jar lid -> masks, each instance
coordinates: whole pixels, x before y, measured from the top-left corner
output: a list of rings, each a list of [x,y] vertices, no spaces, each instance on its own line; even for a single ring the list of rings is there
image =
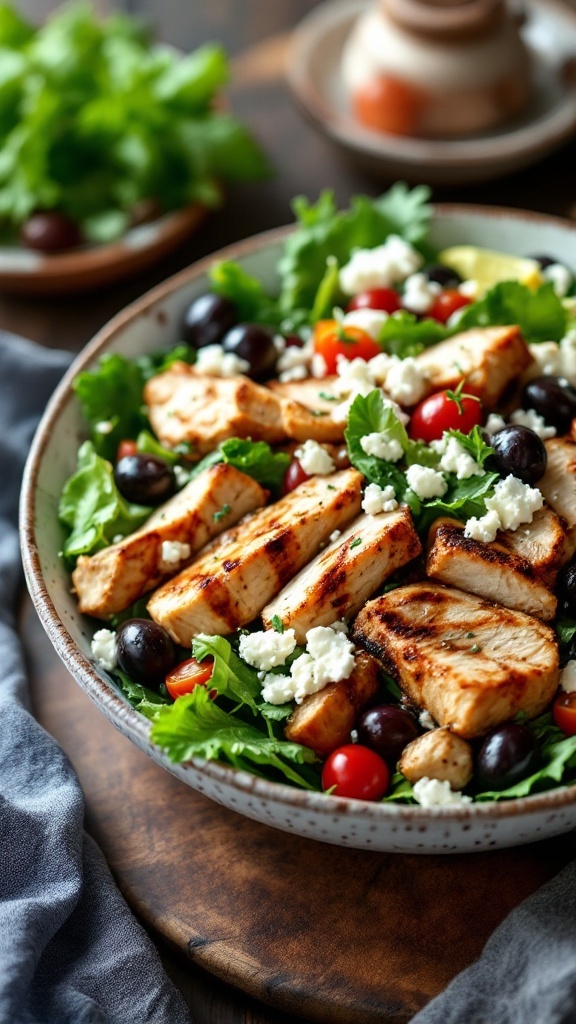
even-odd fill
[[[501,21],[505,13],[505,6],[503,0],[380,0],[381,6],[390,19],[407,31],[439,40],[443,39],[448,40],[470,36],[479,36],[489,31]]]

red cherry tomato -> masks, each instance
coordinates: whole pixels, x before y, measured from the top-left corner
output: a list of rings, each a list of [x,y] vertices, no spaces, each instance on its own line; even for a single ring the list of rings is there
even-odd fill
[[[137,454],[137,446],[136,441],[125,439],[119,443],[116,456],[116,462],[125,457]]]
[[[378,344],[367,332],[360,328],[352,325],[344,327],[336,320],[324,320],[317,323],[314,330],[313,343],[315,352],[322,356],[326,364],[328,374],[336,374],[337,366],[337,357],[342,354],[348,361],[358,357],[368,361],[383,351]]]
[[[360,309],[371,309],[384,311],[390,314],[395,312],[401,308],[400,298],[397,292],[390,288],[381,287],[367,290],[356,295],[352,298],[347,307],[348,312]]]
[[[433,304],[426,314],[428,318],[433,319],[443,324],[447,322],[453,313],[457,310],[471,303],[471,299],[456,290],[445,290],[438,295]]]
[[[566,693],[562,692],[556,699],[553,705],[553,718],[555,723],[562,731],[567,736],[571,736],[576,735],[576,692]]]
[[[415,409],[410,420],[409,433],[412,440],[420,440],[429,444],[432,440],[440,440],[445,431],[455,429],[467,434],[477,425],[481,425],[483,418],[482,404],[479,399],[462,393],[459,388],[455,391],[440,391],[423,400]]]
[[[366,800],[378,800],[387,792],[390,779],[390,772],[384,760],[372,750],[359,744],[350,744],[341,747],[332,752],[325,762],[322,774],[322,786],[324,790],[333,789],[334,795]]]
[[[180,663],[166,676],[165,684],[170,696],[175,700],[180,696],[191,693],[197,685],[205,685],[212,676],[214,661],[211,657],[200,663],[196,658],[191,658]],[[211,697],[216,696],[216,690],[210,692]]]
[[[412,135],[417,132],[418,124],[425,100],[422,92],[406,82],[391,76],[381,75],[366,83],[354,93],[352,99],[355,116],[363,124],[378,131],[399,135]]]
[[[298,459],[293,458],[288,467],[284,476],[283,485],[283,493],[284,495],[289,493],[302,483],[310,479],[310,477],[303,469]]]

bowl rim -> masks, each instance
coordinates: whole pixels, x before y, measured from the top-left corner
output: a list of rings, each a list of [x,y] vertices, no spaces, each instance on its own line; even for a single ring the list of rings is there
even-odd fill
[[[71,637],[56,610],[43,576],[35,535],[35,518],[37,483],[42,459],[55,423],[67,404],[76,400],[70,386],[78,373],[89,365],[123,330],[128,323],[139,316],[148,314],[155,306],[187,284],[207,273],[216,260],[242,258],[278,244],[295,228],[292,224],[269,230],[232,244],[192,264],[139,297],[105,324],[75,358],[49,400],[34,436],[24,470],[20,501],[19,523],[22,560],[28,590],[43,627],[61,659],[75,679],[111,722],[166,769],[180,778],[193,768],[216,783],[290,808],[331,817],[357,815],[383,824],[401,821],[420,823],[430,820],[470,820],[495,821],[564,808],[576,802],[576,784],[509,800],[473,803],[460,806],[425,808],[421,806],[371,802],[297,789],[280,782],[271,782],[219,762],[195,758],[181,764],[172,763],[163,751],[150,742],[151,723],[123,700],[110,680],[99,672]],[[520,209],[476,204],[442,203],[433,205],[433,217],[479,216],[497,219],[504,218],[547,225],[576,233],[576,224],[565,218]]]

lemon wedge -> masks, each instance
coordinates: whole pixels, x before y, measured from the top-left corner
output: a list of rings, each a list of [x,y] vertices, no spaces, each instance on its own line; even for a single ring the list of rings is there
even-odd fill
[[[517,281],[535,290],[543,281],[539,263],[535,260],[472,246],[454,246],[445,249],[439,253],[440,262],[456,270],[464,280],[476,281],[477,287],[477,297],[481,298],[490,288],[503,281]]]

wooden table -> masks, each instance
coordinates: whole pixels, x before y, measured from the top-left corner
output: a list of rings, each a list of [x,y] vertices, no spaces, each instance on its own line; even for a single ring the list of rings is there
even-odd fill
[[[160,14],[153,0],[125,3],[125,7],[151,17],[165,40],[189,48],[218,37],[235,57],[235,81],[229,93],[234,111],[248,122],[268,152],[278,173],[264,184],[230,187],[225,208],[210,218],[199,232],[164,264],[134,280],[93,295],[38,300],[25,297],[0,296],[0,325],[49,345],[78,350],[109,317],[154,284],[189,263],[234,240],[289,221],[291,196],[301,192],[314,199],[322,187],[332,187],[342,205],[358,191],[376,195],[385,184],[343,160],[326,140],[319,137],[292,106],[281,74],[289,30],[315,3],[311,0],[219,0],[163,1]],[[106,830],[106,792],[90,768],[90,757],[109,742],[112,751],[129,742],[116,735],[56,660],[28,605],[23,618],[23,634],[30,658],[34,702],[39,717],[70,753],[87,793],[87,820],[136,909],[148,919],[121,871],[126,867],[126,852],[117,836],[113,842]],[[534,168],[507,180],[465,190],[435,190],[434,198],[518,206],[571,216],[575,202],[573,175],[575,143]],[[294,1019],[254,1002],[178,958],[159,942],[166,966],[186,996],[198,1024],[280,1024]],[[522,867],[524,879],[508,902],[505,893],[491,923],[485,919],[484,929],[496,924],[506,909],[535,888],[573,853],[572,844],[552,843],[526,850],[499,855],[503,882]],[[478,952],[486,936],[480,933],[449,966],[445,978],[441,973],[424,988],[420,1004]],[[25,0],[18,7],[37,18],[47,14],[56,5],[42,0]],[[93,731],[93,748],[78,738]],[[141,770],[161,770],[144,763]],[[164,867],[159,855],[157,869]]]

